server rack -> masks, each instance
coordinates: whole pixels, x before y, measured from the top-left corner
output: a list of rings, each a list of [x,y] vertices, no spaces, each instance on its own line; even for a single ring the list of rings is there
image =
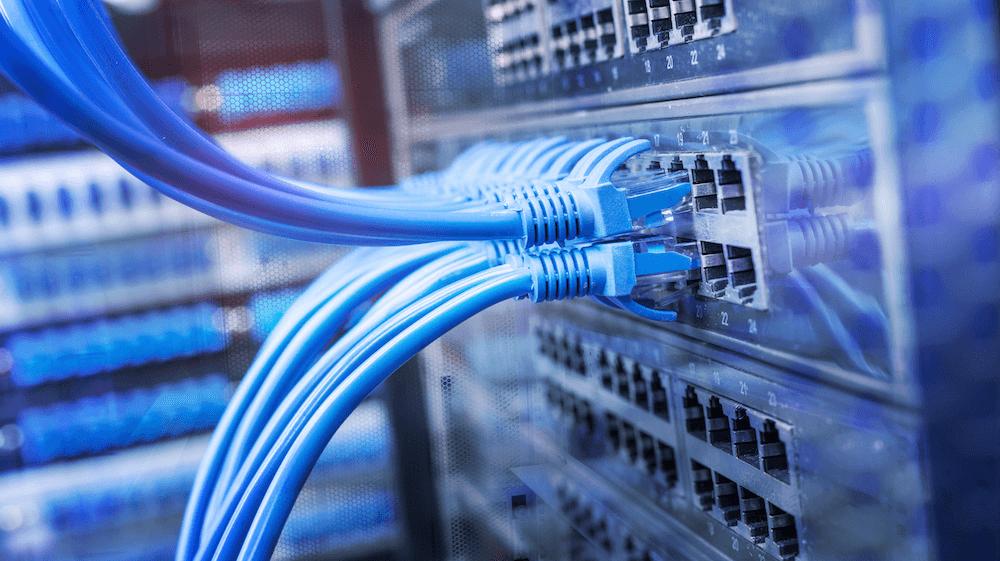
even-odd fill
[[[996,381],[996,290],[962,291],[954,272],[995,287],[996,212],[969,213],[959,200],[996,199],[996,93],[986,81],[996,57],[995,5],[951,3],[947,17],[922,2],[501,1],[421,1],[376,3],[397,176],[439,169],[474,142],[564,136],[572,140],[629,136],[648,139],[653,148],[614,173],[618,181],[659,171],[688,171],[693,187],[693,224],[681,240],[700,252],[702,268],[686,279],[664,279],[663,288],[632,296],[647,307],[624,312],[589,302],[505,306],[472,320],[423,354],[418,368],[428,415],[435,500],[417,512],[437,520],[436,534],[414,558],[473,559],[973,559],[996,554],[997,509],[983,496],[996,493]],[[788,242],[805,229],[817,233],[808,258]],[[662,322],[658,310],[676,310],[677,322]]]

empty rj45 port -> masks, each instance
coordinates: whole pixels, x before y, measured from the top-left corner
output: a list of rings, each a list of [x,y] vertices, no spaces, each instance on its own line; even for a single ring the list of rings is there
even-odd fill
[[[620,357],[616,363],[615,371],[615,375],[617,382],[617,391],[619,396],[627,400],[630,398],[630,392],[629,375],[621,358]]]
[[[634,425],[626,421],[624,421],[622,425],[622,431],[625,448],[629,459],[633,463],[637,461],[639,457],[639,449],[637,432]]]
[[[599,367],[601,385],[607,390],[612,391],[614,385],[613,374],[608,355],[605,351],[601,351],[598,357],[598,369]]]
[[[650,35],[649,20],[645,0],[626,0],[626,7],[629,30],[633,43],[640,52],[645,49],[647,45],[647,40]]]
[[[650,396],[652,411],[655,415],[669,421],[669,406],[666,388],[659,373],[655,371],[651,375],[650,390]]]
[[[668,40],[667,34],[673,28],[669,4],[669,0],[649,0],[650,12],[650,23],[653,35],[657,35],[661,44],[666,44]]]
[[[657,451],[655,446],[655,442],[652,436],[644,432],[640,431],[639,435],[640,439],[641,453],[643,464],[649,476],[655,475],[658,469],[657,455]]]
[[[724,0],[702,0],[701,5],[701,15],[703,20],[715,19],[724,17],[726,12]]]
[[[685,426],[688,433],[703,440],[707,440],[705,415],[704,410],[693,387],[687,386],[683,399],[683,405],[685,416]]]
[[[721,200],[721,209],[723,213],[738,211],[742,211],[746,209],[746,197],[742,179],[742,173],[736,168],[732,157],[728,155],[723,155],[721,163],[721,168],[718,172],[718,193]]]
[[[758,544],[763,543],[768,534],[768,524],[764,501],[761,497],[741,486],[739,490],[742,519],[749,531],[751,539]]]
[[[694,460],[691,460],[692,479],[694,492],[697,504],[704,510],[711,510],[714,503],[714,491],[712,471],[706,466]]]
[[[771,539],[778,548],[778,552],[782,559],[790,559],[798,554],[799,548],[794,517],[771,503],[767,503],[768,515],[768,523],[771,533]]]
[[[764,422],[763,429],[760,434],[760,446],[761,464],[764,471],[774,477],[789,484],[789,467],[787,453],[785,444],[781,439],[775,423],[769,420]]]
[[[633,401],[636,405],[645,410],[649,410],[649,389],[640,367],[636,365],[633,370],[632,379],[632,391]]]
[[[738,487],[733,481],[718,473],[715,473],[715,487],[716,503],[718,507],[722,512],[724,521],[730,526],[736,526],[741,516]]]
[[[729,419],[723,411],[720,401],[718,397],[710,397],[706,413],[708,434],[710,443],[717,448],[727,453],[732,454],[732,450]]]
[[[732,424],[732,435],[733,443],[737,457],[749,464],[754,466],[758,466],[758,449],[756,431],[750,424],[750,420],[745,409],[741,408],[736,408],[735,417]]]
[[[693,27],[697,22],[696,4],[695,0],[672,0],[672,9],[676,26],[681,31],[684,36],[691,36],[694,32]]]
[[[729,285],[729,276],[728,266],[724,251],[724,245],[716,243],[703,241],[699,245],[700,246],[702,273],[702,281],[714,297],[720,297],[724,295],[726,287]]]
[[[676,484],[678,477],[675,451],[673,447],[661,441],[657,441],[657,447],[659,467],[659,471],[668,487],[672,487]]]
[[[692,194],[694,198],[695,210],[699,212],[714,212],[718,210],[718,202],[717,189],[714,172],[709,168],[708,163],[704,156],[698,155],[694,163],[694,168],[690,170],[690,177],[692,185]]]
[[[607,438],[613,449],[616,453],[620,449],[622,444],[621,439],[621,432],[617,416],[609,412],[605,414],[605,429]]]

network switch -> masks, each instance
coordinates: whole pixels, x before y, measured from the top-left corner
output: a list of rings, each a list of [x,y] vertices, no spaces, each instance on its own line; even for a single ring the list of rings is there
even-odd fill
[[[881,87],[873,82],[870,89],[840,83],[641,106],[617,108],[574,116],[541,118],[529,134],[522,123],[502,123],[493,128],[496,138],[517,140],[529,135],[565,135],[574,139],[631,136],[648,139],[653,148],[634,157],[612,175],[612,182],[625,190],[679,174],[691,182],[691,197],[656,220],[633,224],[637,232],[699,260],[698,270],[643,279],[632,293],[633,311],[656,321],[675,310],[678,324],[694,328],[687,332],[711,339],[717,334],[754,345],[783,348],[807,361],[827,362],[881,380],[900,367],[886,362],[885,346],[892,337],[887,305],[894,297],[884,283],[890,279],[873,265],[885,257],[892,262],[893,233],[900,228],[898,218],[872,202],[891,184],[891,177],[879,176],[891,161],[884,139],[873,134],[872,123],[883,108],[877,101]],[[471,132],[437,131],[444,137],[427,149],[440,167],[470,141],[469,134],[488,133],[489,127]],[[810,101],[788,108],[786,99],[795,95]],[[804,302],[824,313],[806,315]],[[684,114],[715,116],[680,117]]]
[[[698,356],[698,346],[661,331],[635,326],[594,309],[584,313],[569,306],[556,306],[531,322],[538,354],[533,362],[547,407],[533,422],[551,434],[552,446],[572,456],[589,478],[605,478],[627,488],[724,551],[760,553],[766,559],[824,559],[833,553],[824,550],[827,531],[822,525],[829,522],[825,496],[830,493],[867,493],[837,470],[865,470],[865,464],[814,452],[828,438],[871,443],[881,451],[891,440],[896,451],[916,462],[916,435],[903,418],[879,429],[865,429],[854,420],[826,421],[814,417],[814,408],[829,409],[812,401],[805,408],[793,390],[772,385],[714,360]],[[664,387],[668,413],[652,415],[649,386],[653,380]],[[621,534],[637,536],[645,519],[618,515],[629,530]],[[865,510],[844,511],[842,522],[854,515],[871,524]],[[655,539],[643,546],[664,554],[664,544]],[[536,481],[528,485],[541,496],[551,492]],[[895,505],[914,505],[903,495],[895,494]],[[880,525],[878,530],[893,533],[905,527]],[[571,513],[566,516],[575,529],[587,530],[574,522]],[[638,499],[608,499],[614,504]],[[732,548],[721,538],[732,535]],[[565,510],[554,497],[553,508]],[[830,460],[839,467],[821,465]],[[856,547],[870,542],[867,536]]]
[[[628,25],[631,42],[630,48],[633,54],[713,37],[737,31],[737,24],[731,3],[727,0],[703,0],[699,2],[692,0],[624,0],[624,7],[627,13]]]

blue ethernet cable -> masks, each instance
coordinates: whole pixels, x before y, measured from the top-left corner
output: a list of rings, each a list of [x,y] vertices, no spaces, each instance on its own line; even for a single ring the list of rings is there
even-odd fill
[[[210,539],[203,543],[196,560],[208,559],[211,551],[216,551],[216,558],[229,559],[224,553],[219,557],[219,551],[232,553],[260,494],[276,464],[285,453],[293,436],[315,416],[317,403],[329,395],[364,357],[383,344],[393,333],[386,333],[387,325],[398,323],[395,319],[384,322],[377,318],[359,325],[330,351],[328,355],[341,355],[343,346],[350,349],[331,369],[321,361],[313,368],[326,377],[312,391],[307,401],[300,404],[290,398],[281,405],[286,412],[276,414],[269,425],[276,430],[284,426],[279,442],[271,443],[272,438],[261,439],[254,452],[258,456],[269,450],[263,464],[252,462],[243,467],[240,478],[245,483],[252,471],[256,469],[249,486],[241,482],[234,489]],[[603,293],[614,295],[627,295],[635,283],[635,271],[643,269],[646,259],[634,254],[631,243],[625,242],[528,256],[508,256],[507,260],[532,278],[532,289],[528,292],[535,301],[549,300]],[[666,267],[697,267],[697,261],[677,254],[677,260],[656,261]],[[428,306],[428,300],[442,297],[440,291],[421,300],[419,305]],[[292,420],[287,422],[287,409],[297,407]],[[354,333],[368,328],[369,324],[376,329],[367,335]],[[316,374],[307,374],[299,384],[303,386]],[[226,519],[230,523],[220,537]],[[371,341],[377,332],[382,339]],[[351,338],[364,337],[360,344]],[[459,281],[444,291],[467,281]],[[393,317],[414,308],[415,304]]]
[[[482,251],[470,248],[466,250],[456,250],[426,264],[409,275],[405,280],[386,292],[353,329],[354,333],[363,332],[388,317],[398,307],[449,283],[456,278],[480,271],[490,265],[491,261],[483,258]],[[228,451],[226,468],[219,476],[215,486],[211,509],[206,517],[209,521],[216,516],[224,496],[235,481],[239,467],[246,461],[247,457],[260,452],[261,446],[251,449],[258,442],[270,442],[268,432],[275,423],[271,423],[266,427],[262,426],[266,420],[281,417],[275,412],[280,398],[295,400],[297,395],[301,396],[313,386],[322,368],[313,366],[295,387],[276,390],[266,401],[260,397],[268,394],[268,389],[262,389],[255,401],[259,407],[244,417],[257,420],[254,424],[241,424],[242,448],[238,438]],[[318,362],[326,365],[330,362],[327,355]],[[338,349],[343,349],[350,341],[339,344]]]
[[[133,118],[123,115],[127,110],[117,111],[124,122],[135,121],[184,153],[194,155],[206,163],[248,180],[282,190],[322,199],[352,198],[358,201],[394,206],[430,206],[435,203],[424,198],[400,197],[400,193],[341,191],[331,198],[331,191],[304,182],[284,180],[246,165],[222,150],[191,123],[174,112],[162,102],[132,63],[118,42],[106,12],[100,4],[92,1],[72,2],[46,1],[25,3],[29,17],[57,59],[66,61],[61,66],[75,82],[91,84],[101,98],[122,100],[122,104],[112,103],[104,106],[114,108],[131,108]],[[76,37],[80,43],[65,40]]]
[[[207,139],[189,123],[169,110],[155,95],[115,40],[105,12],[95,3],[60,3],[58,7],[51,1],[46,4],[26,3],[28,14],[56,59],[67,61],[61,66],[76,83],[89,83],[105,99],[121,99],[146,120],[118,111],[118,117],[141,128],[156,128],[156,134],[173,145],[211,165],[226,169],[235,175],[290,192],[288,187],[303,188],[307,196],[330,199],[330,191],[299,181],[276,181],[274,176],[249,167],[235,160]],[[400,197],[399,194],[344,191],[334,197],[354,199],[359,203],[376,201],[383,206],[402,207],[442,207],[436,201],[423,198]],[[529,150],[538,142],[526,143],[514,151],[520,156],[530,158]],[[78,52],[72,48],[76,43],[58,38],[75,36],[82,42],[83,50]],[[127,105],[112,103],[110,107],[118,109]],[[107,82],[92,78],[103,74]],[[461,199],[452,201],[450,205],[461,205]],[[62,8],[62,18],[55,11]],[[545,148],[550,142],[542,143]]]
[[[182,523],[181,536],[192,535],[197,541],[206,508],[211,486],[218,477],[225,451],[230,445],[237,426],[245,414],[252,398],[260,389],[266,374],[288,342],[322,303],[328,300],[343,280],[350,280],[354,261],[372,253],[368,248],[360,248],[352,251],[316,279],[285,313],[265,340],[253,362],[239,385],[212,435],[204,457],[198,470]],[[393,249],[375,250],[375,254],[389,254]],[[189,546],[183,539],[178,546],[182,549]]]
[[[232,552],[244,530],[246,517],[256,511],[257,515],[240,559],[257,559],[256,555],[269,555],[295,495],[288,490],[298,490],[310,468],[312,451],[302,452],[294,447],[305,441],[324,437],[316,435],[337,427],[315,428],[317,422],[323,422],[338,396],[365,367],[345,357],[313,393],[309,401],[301,407],[282,435],[283,445],[272,447],[266,463],[259,470],[237,509],[228,518],[230,522],[221,542],[217,545],[215,559],[225,560],[234,559]],[[530,295],[534,302],[591,295],[618,296],[627,295],[636,284],[636,272],[648,266],[647,261],[634,253],[631,243],[625,242],[534,254],[507,256],[507,265],[492,268],[442,290],[447,292],[471,280],[480,285],[483,276],[504,270],[516,277],[526,275],[531,288],[518,296]],[[380,332],[385,333],[387,325],[425,304],[426,300],[442,296],[440,291],[401,311],[367,336],[365,340],[392,335],[375,336]],[[698,261],[677,254],[675,259],[655,261],[668,269],[698,267]],[[262,486],[266,485],[274,463],[282,462],[259,509],[252,506],[260,495]],[[394,338],[391,342],[380,340],[366,344],[379,349],[365,359],[369,365],[379,354],[399,340]],[[396,337],[404,337],[408,329],[416,338],[424,335],[408,328]],[[447,304],[437,303],[428,317]],[[317,400],[323,400],[322,408],[314,409]],[[449,302],[461,297],[448,294]],[[390,372],[382,372],[376,384]],[[290,449],[287,440],[291,438],[295,439]],[[433,333],[427,343],[441,334]],[[265,545],[255,544],[254,540],[262,540]],[[344,418],[354,405],[348,405]],[[359,400],[367,394],[368,390],[358,396]],[[411,352],[416,353],[425,342]],[[357,354],[356,347],[352,347],[351,352]]]
[[[228,516],[250,482],[249,476],[253,474],[264,460],[268,450],[274,446],[274,442],[280,435],[281,429],[330,368],[346,353],[352,350],[357,342],[368,330],[376,327],[395,310],[384,305],[372,309],[363,320],[343,337],[302,377],[288,394],[277,411],[263,413],[269,422],[260,435],[253,435],[254,446],[233,482],[224,479],[220,485],[228,482],[230,488],[221,511],[223,516]],[[444,279],[467,275],[480,271],[490,264],[488,255],[479,250],[472,252],[459,250],[450,255],[446,255],[416,271],[386,295],[390,302],[394,299],[403,300],[407,303],[425,295]],[[220,537],[219,532],[225,527],[218,527],[215,534],[209,533],[208,544],[214,543]],[[210,521],[219,517],[219,513],[213,513]],[[193,558],[178,556],[178,560]]]
[[[347,282],[308,319],[291,339],[270,368],[266,377],[247,409],[226,452],[226,456],[213,495],[220,499],[225,490],[225,482],[230,481],[280,401],[298,379],[298,375],[319,355],[325,345],[347,321],[352,311],[369,299],[397,284],[415,270],[439,257],[452,255],[461,247],[456,244],[440,243],[423,245],[382,259],[374,259],[354,265],[362,271],[353,279]]]
[[[497,303],[526,294],[530,289],[531,278],[523,270],[505,268],[501,271],[494,269],[469,278],[469,288],[445,302],[378,350],[346,379],[311,420],[282,463],[269,487],[241,549],[239,559],[249,561],[269,559],[298,492],[315,462],[328,440],[327,434],[332,435],[356,406],[388,376],[427,345],[468,318]],[[223,554],[220,561],[228,558]]]
[[[3,12],[5,25],[0,25],[0,36],[9,47],[0,51],[0,66],[27,92],[81,130],[88,132],[92,140],[121,162],[144,162],[144,172],[158,181],[170,185],[189,185],[201,189],[197,199],[183,201],[215,214],[216,207],[208,208],[203,202],[226,208],[243,208],[242,214],[273,222],[273,228],[287,236],[301,237],[297,229],[314,230],[316,237],[337,241],[345,236],[362,236],[370,242],[378,241],[398,243],[444,239],[518,239],[524,234],[518,210],[502,210],[479,205],[463,211],[438,212],[428,210],[373,208],[356,204],[343,204],[304,198],[268,189],[216,169],[138,133],[83,96],[42,61],[12,26],[8,12]],[[242,221],[242,225],[260,226]]]
[[[440,212],[410,209],[386,208],[374,209],[364,205],[345,205],[328,201],[315,201],[266,188],[206,165],[139,133],[105,113],[69,84],[50,71],[11,27],[0,29],[12,45],[15,55],[4,60],[4,67],[24,88],[56,110],[64,108],[63,116],[83,130],[91,130],[92,139],[123,163],[146,162],[143,171],[155,179],[154,185],[189,185],[203,190],[184,201],[210,212],[239,206],[247,210],[234,216],[230,213],[225,217],[239,224],[302,238],[301,228],[316,230],[308,235],[310,240],[358,242],[357,237],[367,238],[370,243],[402,243],[435,239],[525,239],[528,247],[580,236],[600,238],[627,232],[632,224],[619,212],[623,193],[610,187],[609,177],[616,167],[608,165],[603,157],[588,152],[582,176],[572,177],[573,183],[579,181],[578,198],[555,189],[538,194],[529,192],[507,201],[506,209],[485,208]],[[623,161],[632,153],[649,148],[645,140],[615,148]],[[511,149],[507,155],[523,156],[523,150]],[[152,161],[169,165],[150,166]],[[17,0],[5,0],[14,7]],[[56,87],[37,87],[47,83]]]
[[[692,262],[669,263],[662,260],[665,258],[669,258],[671,254],[667,253],[662,253],[658,254],[645,254],[632,256],[628,259],[635,259],[636,263],[636,270],[641,274],[651,274],[657,272],[657,267],[672,266],[678,266],[681,268],[690,268]],[[397,292],[406,293],[402,286],[417,286],[420,282],[411,282],[411,278],[391,291],[385,296],[386,301],[392,301],[390,295]],[[372,311],[378,310],[380,305],[383,309],[387,307],[382,300]],[[614,146],[621,146],[623,142],[617,142]],[[432,266],[428,264],[427,268],[433,270]],[[265,439],[258,442],[266,442],[269,440]],[[313,375],[307,375],[306,378],[311,378]],[[365,324],[364,319],[362,323],[359,328]],[[567,290],[562,290],[561,292],[565,294]],[[557,290],[554,292],[557,294],[561,291]],[[666,319],[672,319],[672,317],[667,317]],[[431,265],[439,266],[435,263]],[[255,453],[260,454],[259,450]],[[367,317],[371,319],[371,315]],[[663,313],[667,315],[670,313]]]
[[[188,547],[196,540],[211,505],[210,499],[226,479],[227,466],[225,459],[230,458],[244,448],[248,424],[260,423],[266,416],[259,413],[267,404],[280,396],[302,364],[314,358],[326,340],[343,325],[352,310],[361,302],[380,292],[414,268],[439,255],[454,250],[455,244],[427,244],[409,251],[395,250],[379,250],[369,255],[374,266],[368,270],[360,269],[354,257],[364,255],[356,250],[332,267],[300,297],[268,338],[234,397],[232,406],[214,434],[199,472],[185,517],[182,535],[191,539],[181,541],[181,549]]]
[[[456,324],[484,308],[462,299],[463,293],[488,291],[489,305],[531,292],[531,276],[527,269],[504,265],[475,274],[423,298],[399,312],[360,339],[323,379],[323,384],[315,389],[282,433],[280,442],[271,447],[259,469],[251,471],[252,465],[245,465],[241,474],[248,484],[245,491],[227,498],[228,507],[216,523],[215,530],[202,544],[198,554],[194,559],[198,561],[235,559],[259,504],[275,471],[289,451],[288,447],[301,428],[309,426],[311,417],[307,412],[315,409],[318,401],[339,385],[340,380],[365,358],[371,356],[390,345],[393,336],[408,331],[429,339],[421,347],[440,336],[443,331],[432,331],[427,327],[421,327],[420,318],[450,311],[449,317]],[[498,297],[494,291],[501,278],[508,283]],[[399,365],[410,357],[406,355]]]

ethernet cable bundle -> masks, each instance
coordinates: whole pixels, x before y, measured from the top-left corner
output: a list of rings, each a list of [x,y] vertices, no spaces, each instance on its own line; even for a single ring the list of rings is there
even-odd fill
[[[684,279],[700,262],[673,247],[672,222],[684,211],[691,190],[686,175],[656,171],[622,189],[611,178],[626,160],[650,147],[645,140],[623,139],[574,142],[558,137],[519,143],[483,143],[467,150],[445,171],[413,178],[396,187],[374,191],[342,191],[284,179],[241,164],[163,104],[126,57],[98,0],[0,0],[0,68],[12,81],[144,181],[174,199],[231,223],[295,239],[362,246],[321,275],[287,312],[265,342],[219,422],[194,484],[177,553],[177,561],[268,560],[304,481],[334,433],[361,401],[392,372],[439,336],[485,308],[514,297],[542,301],[587,296],[658,319],[675,319],[675,314],[641,307],[629,297],[645,280]],[[371,305],[353,325],[355,310]]]

